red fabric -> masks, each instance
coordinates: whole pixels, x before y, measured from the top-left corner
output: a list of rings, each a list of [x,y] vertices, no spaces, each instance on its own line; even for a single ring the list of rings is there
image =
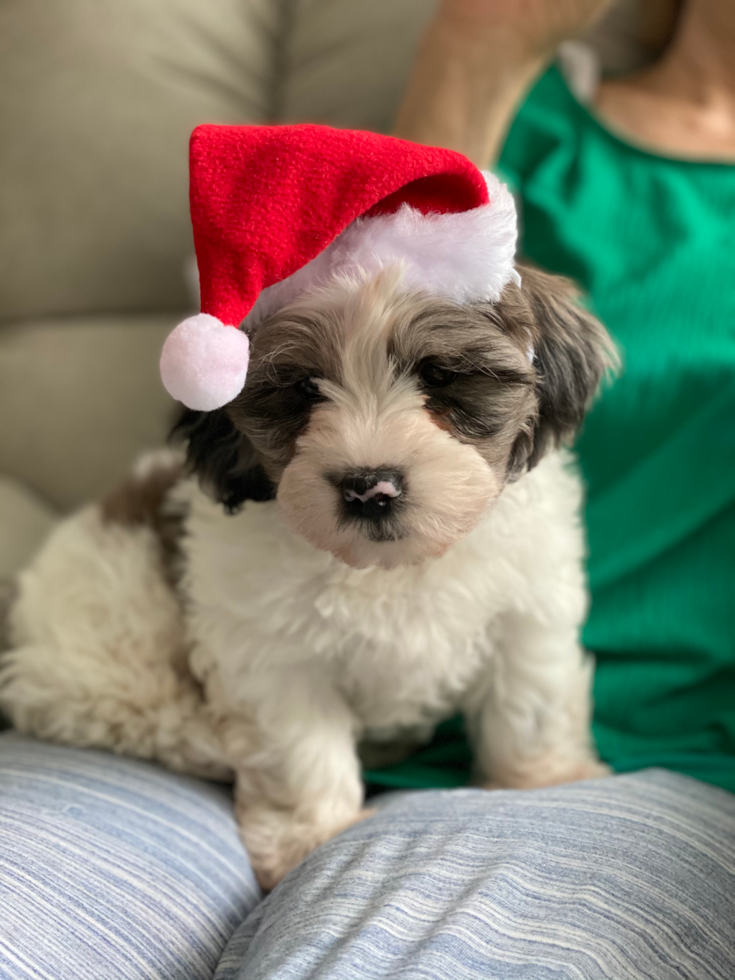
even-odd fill
[[[291,275],[325,249],[354,219],[362,215],[395,212],[404,201],[423,212],[461,212],[489,203],[487,187],[480,171],[461,154],[440,148],[427,148],[398,139],[365,132],[340,130],[314,125],[282,126],[204,126],[194,129],[190,145],[190,203],[201,286],[201,309],[227,324],[238,325],[253,306],[261,290]]]

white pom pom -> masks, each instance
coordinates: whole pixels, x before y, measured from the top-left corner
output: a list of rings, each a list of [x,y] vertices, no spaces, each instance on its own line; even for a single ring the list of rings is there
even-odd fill
[[[160,367],[163,384],[172,397],[192,409],[208,411],[221,407],[236,397],[244,386],[249,358],[249,340],[243,332],[231,326],[225,326],[219,319],[207,314],[199,314],[185,320],[176,327],[165,341],[160,360]]]

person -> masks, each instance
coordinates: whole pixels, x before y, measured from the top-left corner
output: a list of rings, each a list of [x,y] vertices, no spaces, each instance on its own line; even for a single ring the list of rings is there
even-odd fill
[[[515,3],[502,0],[445,0],[426,34],[396,124],[397,136],[459,149],[480,165],[496,164],[520,196],[523,250],[530,261],[578,280],[621,349],[625,368],[591,411],[577,448],[588,491],[586,514],[592,606],[583,639],[597,660],[595,733],[601,756],[620,772],[660,765],[735,791],[735,440],[735,130],[735,3],[729,0],[692,0],[660,10],[662,34],[675,27],[663,54],[650,67],[605,81],[580,99],[556,65],[544,73],[511,123],[520,99],[562,38],[577,34],[607,6],[599,0]]]
[[[735,794],[735,667],[733,576],[735,521],[735,333],[732,223],[735,207],[735,0],[688,0],[664,58],[639,75],[604,82],[584,105],[556,68],[543,72],[560,41],[580,33],[606,5],[600,0],[442,0],[422,44],[395,127],[398,136],[459,149],[481,166],[495,161],[520,196],[525,254],[532,261],[577,278],[623,348],[626,370],[594,407],[578,448],[588,491],[592,611],[584,638],[598,661],[596,736],[601,752],[624,775],[532,791],[451,790],[376,797],[377,814],[317,850],[259,904],[226,798],[213,788],[135,762],[7,737],[0,763],[0,818],[12,832],[0,837],[0,866],[10,868],[12,887],[3,892],[3,977],[79,977],[79,962],[89,963],[88,976],[211,977],[219,938],[241,919],[216,967],[215,980],[345,980],[353,978],[584,978],[729,980],[735,973]],[[197,962],[180,953],[194,935]],[[103,894],[104,916],[95,915],[94,900]]]

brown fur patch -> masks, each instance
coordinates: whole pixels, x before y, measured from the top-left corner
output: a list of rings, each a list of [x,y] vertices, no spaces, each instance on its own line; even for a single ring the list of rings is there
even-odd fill
[[[312,379],[324,379],[339,383],[341,374],[341,346],[344,334],[343,311],[340,306],[322,308],[309,308],[302,310],[290,307],[273,315],[257,328],[252,338],[251,355],[246,386],[229,408],[229,415],[235,426],[248,437],[270,477],[276,481],[293,455],[296,439],[308,423],[313,405],[320,400],[317,380],[311,393],[299,385]]]
[[[528,457],[522,461],[530,468],[535,465],[548,448],[571,440],[583,422],[584,416],[605,374],[618,370],[619,360],[613,342],[600,322],[582,305],[579,291],[569,279],[547,273],[532,267],[522,267],[522,287],[509,284],[496,308],[508,329],[526,331],[531,323],[538,396],[538,415],[533,434],[533,445],[523,448]]]
[[[143,476],[132,476],[101,501],[100,508],[104,522],[120,524],[127,527],[145,526],[153,530],[159,542],[163,571],[168,582],[175,587],[181,577],[181,540],[183,536],[185,515],[181,508],[174,507],[168,498],[168,494],[182,476],[183,467],[179,464],[151,465],[150,471]]]
[[[537,410],[535,374],[526,354],[531,338],[532,319],[528,310],[526,319],[499,312],[497,307],[488,303],[462,306],[435,297],[413,296],[404,301],[405,308],[395,317],[389,343],[390,354],[399,372],[415,376],[426,397],[426,406],[435,424],[462,442],[471,444],[500,477],[504,479],[513,447],[520,431],[532,432]],[[427,362],[454,373],[454,380],[442,388],[422,387],[421,366]]]

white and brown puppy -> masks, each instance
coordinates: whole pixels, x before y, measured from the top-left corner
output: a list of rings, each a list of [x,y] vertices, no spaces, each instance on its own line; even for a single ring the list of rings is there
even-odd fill
[[[369,277],[339,279],[269,316],[253,330],[250,374],[241,395],[220,411],[187,413],[179,428],[188,440],[188,463],[169,451],[146,458],[122,491],[61,525],[31,567],[20,576],[9,617],[10,650],[2,657],[1,705],[21,730],[57,740],[159,759],[178,769],[236,781],[237,815],[260,882],[270,888],[312,849],[360,817],[363,797],[356,743],[426,736],[437,722],[461,710],[468,719],[480,785],[531,787],[603,774],[589,736],[590,666],[577,639],[586,608],[579,482],[559,444],[574,434],[613,354],[604,329],[578,305],[569,283],[528,268],[520,285],[507,284],[498,303],[463,306],[403,288],[398,266]]]

